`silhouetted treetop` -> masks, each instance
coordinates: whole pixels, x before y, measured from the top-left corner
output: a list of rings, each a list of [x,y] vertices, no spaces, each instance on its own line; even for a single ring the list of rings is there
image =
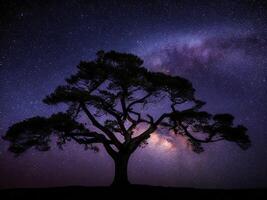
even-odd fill
[[[241,125],[234,126],[234,117],[229,114],[219,114],[213,115],[200,109],[206,104],[194,96],[195,90],[190,81],[178,76],[173,76],[158,72],[152,72],[145,68],[141,59],[134,55],[112,51],[108,52],[98,51],[96,59],[88,62],[82,61],[77,67],[79,71],[66,79],[66,84],[57,87],[54,92],[44,98],[43,102],[49,105],[63,103],[67,105],[67,110],[63,113],[54,114],[49,117],[34,117],[12,125],[8,130],[4,138],[10,142],[10,151],[19,154],[33,147],[42,151],[48,150],[52,135],[56,136],[60,147],[68,141],[74,141],[88,148],[98,152],[98,147],[94,143],[101,143],[115,162],[115,184],[128,184],[127,173],[127,165],[130,155],[153,134],[160,129],[183,136],[191,146],[193,151],[201,153],[204,149],[202,144],[216,142],[223,140],[237,143],[243,149],[247,149],[250,145],[250,140],[246,133],[247,129]],[[136,131],[141,125],[143,128],[141,134]]]
[[[21,153],[32,147],[34,147],[38,150],[42,151],[46,151],[50,149],[50,142],[51,142],[50,138],[52,134],[56,134],[58,137],[58,144],[59,146],[65,143],[67,140],[74,139],[77,134],[81,135],[82,134],[86,134],[87,137],[93,134],[88,131],[83,124],[77,122],[70,117],[70,115],[60,112],[52,115],[48,118],[43,117],[39,117],[39,116],[27,119],[21,122],[15,124],[9,128],[4,138],[5,139],[10,141],[11,143],[9,150],[17,154]]]

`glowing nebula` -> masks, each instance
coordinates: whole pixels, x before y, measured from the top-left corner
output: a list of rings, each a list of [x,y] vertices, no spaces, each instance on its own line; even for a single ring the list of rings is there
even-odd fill
[[[175,147],[174,143],[170,140],[169,140],[163,136],[158,135],[160,134],[155,133],[153,134],[152,134],[148,141],[150,145],[154,148],[161,149],[159,150],[165,151],[169,151],[174,149]]]

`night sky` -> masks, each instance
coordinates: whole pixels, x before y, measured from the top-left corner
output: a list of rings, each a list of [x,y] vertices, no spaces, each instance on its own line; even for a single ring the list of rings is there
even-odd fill
[[[207,102],[205,109],[212,113],[232,113],[236,118],[236,123],[246,125],[252,142],[252,147],[244,152],[236,145],[225,142],[205,145],[206,151],[200,155],[191,151],[181,138],[167,138],[161,134],[151,137],[147,146],[136,151],[131,158],[129,165],[129,178],[131,183],[183,187],[218,188],[230,188],[267,187],[267,136],[266,132],[267,108],[267,4],[262,1],[164,1],[87,1],[83,0],[69,1],[25,1],[0,0],[0,135],[2,136],[10,125],[23,119],[37,115],[47,116],[56,111],[65,109],[61,106],[48,106],[42,103],[42,99],[56,87],[64,82],[64,78],[75,72],[75,66],[82,60],[94,59],[97,51],[101,49],[106,51],[111,50],[133,53],[144,59],[146,67],[152,70],[185,77],[192,82],[197,91],[197,97]],[[0,140],[0,188],[21,187],[38,187],[74,185],[108,185],[112,182],[114,166],[111,158],[102,150],[98,153],[87,151],[81,146],[71,143],[60,151],[55,144],[50,152],[29,151],[17,158],[7,151],[8,143]]]

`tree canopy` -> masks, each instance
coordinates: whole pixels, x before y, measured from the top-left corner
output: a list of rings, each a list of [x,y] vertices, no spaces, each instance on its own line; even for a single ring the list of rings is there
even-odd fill
[[[49,150],[52,135],[57,136],[59,148],[68,141],[74,141],[85,146],[89,149],[98,151],[97,143],[102,144],[110,156],[116,161],[123,155],[127,157],[127,162],[130,155],[158,129],[163,129],[185,137],[195,152],[201,153],[204,149],[202,144],[216,142],[223,140],[235,143],[243,149],[247,149],[251,143],[245,127],[241,125],[234,125],[234,117],[229,114],[211,114],[202,110],[205,102],[195,98],[195,90],[190,81],[178,76],[173,76],[158,72],[153,72],[144,67],[141,59],[134,55],[112,51],[108,52],[98,51],[96,59],[88,62],[82,61],[77,67],[79,71],[66,79],[66,84],[57,87],[54,92],[44,98],[43,102],[49,105],[63,103],[68,106],[66,111],[54,114],[49,117],[33,117],[12,125],[5,134],[4,139],[10,141],[9,151],[19,154],[33,147],[41,151]],[[148,112],[152,108],[156,108],[160,105],[164,105],[164,109],[157,109],[156,113]],[[141,125],[145,127],[143,133],[136,133],[135,129]]]

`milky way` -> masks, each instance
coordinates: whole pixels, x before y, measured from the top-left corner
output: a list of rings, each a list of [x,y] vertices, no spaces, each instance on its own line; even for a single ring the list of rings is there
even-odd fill
[[[42,103],[43,97],[51,92],[58,85],[63,83],[65,78],[75,71],[75,67],[80,61],[93,59],[97,50],[102,49],[135,53],[144,59],[146,67],[150,70],[163,72],[168,74],[182,76],[190,80],[196,89],[197,97],[207,102],[205,109],[212,113],[223,112],[232,113],[236,118],[236,122],[247,126],[252,142],[252,147],[246,151],[242,151],[235,145],[224,142],[205,146],[206,151],[200,155],[192,152],[183,139],[160,133],[150,138],[149,144],[139,149],[132,157],[129,164],[129,177],[132,183],[186,187],[218,187],[225,188],[248,187],[263,187],[267,185],[267,162],[265,158],[267,153],[266,143],[267,137],[265,125],[267,118],[267,28],[266,3],[262,1],[214,1],[201,3],[193,1],[148,1],[144,2],[108,1],[89,1],[77,0],[64,3],[52,1],[1,1],[0,40],[0,115],[0,132],[2,136],[11,124],[31,116],[40,115],[49,115],[53,112],[64,109],[64,106],[49,107]],[[98,153],[84,151],[83,147],[72,143],[66,146],[63,151],[57,149],[55,145],[49,153],[30,151],[18,158],[7,152],[7,143],[1,140],[0,145],[0,187],[21,187],[75,185],[108,185],[112,182],[114,166],[112,161],[103,150]]]

